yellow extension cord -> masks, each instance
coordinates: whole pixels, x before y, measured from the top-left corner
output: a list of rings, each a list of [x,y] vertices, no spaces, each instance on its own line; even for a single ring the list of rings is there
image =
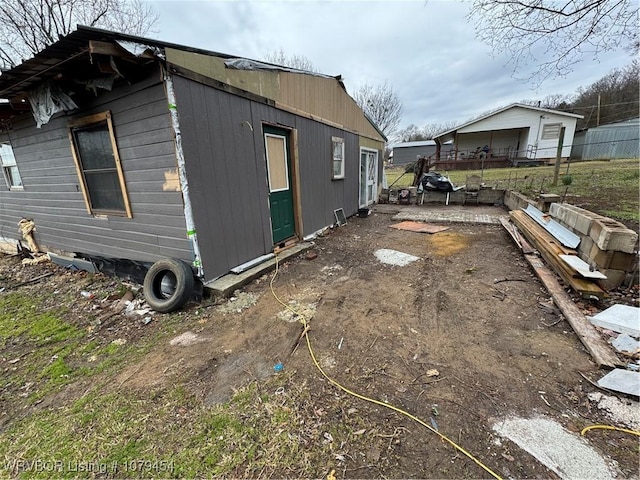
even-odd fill
[[[419,418],[406,411],[387,403],[361,395],[348,389],[330,377],[322,368],[317,360],[312,348],[308,332],[308,326],[306,317],[282,301],[276,294],[273,285],[279,269],[278,258],[276,254],[275,259],[275,270],[270,282],[270,290],[275,299],[285,308],[302,319],[303,330],[309,352],[314,364],[323,376],[334,386],[348,394],[365,401],[387,408],[407,417],[428,429],[473,461],[496,479],[502,480],[500,476],[493,471],[470,453],[450,439]]]
[[[593,429],[604,429],[618,431],[638,436],[640,436],[640,431],[637,431],[618,427],[605,425],[593,425],[584,428],[581,432],[581,436],[583,436],[589,431]]]

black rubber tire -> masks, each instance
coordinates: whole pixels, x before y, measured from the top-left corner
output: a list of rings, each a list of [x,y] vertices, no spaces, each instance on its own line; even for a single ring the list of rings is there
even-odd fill
[[[147,272],[144,279],[143,290],[145,299],[151,308],[156,311],[163,313],[172,312],[183,307],[193,294],[194,284],[194,275],[190,266],[181,260],[175,259],[163,259],[153,264]],[[171,291],[167,291],[167,284],[171,287]]]

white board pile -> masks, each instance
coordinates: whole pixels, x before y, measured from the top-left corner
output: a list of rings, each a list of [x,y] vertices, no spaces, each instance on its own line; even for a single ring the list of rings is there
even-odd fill
[[[599,386],[610,390],[636,396],[640,396],[640,372],[636,372],[623,369],[614,369],[597,382]]]
[[[614,305],[589,319],[593,325],[619,333],[618,337],[611,341],[611,345],[619,352],[632,357],[640,353],[640,308],[624,305]],[[598,385],[609,390],[636,396],[640,396],[640,372],[621,369],[615,369],[598,381]],[[637,368],[637,364],[630,364],[629,366],[635,365]]]
[[[589,318],[594,325],[620,333],[625,333],[630,336],[635,337],[640,337],[640,309],[636,307],[616,304],[594,316]]]

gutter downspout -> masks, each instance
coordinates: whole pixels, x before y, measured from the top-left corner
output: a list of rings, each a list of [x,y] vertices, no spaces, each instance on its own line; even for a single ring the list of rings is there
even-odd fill
[[[163,68],[163,75],[166,88],[167,97],[173,131],[174,131],[179,179],[184,203],[184,213],[187,230],[187,236],[191,244],[194,256],[193,266],[197,268],[197,275],[202,278],[204,274],[202,266],[200,251],[196,231],[189,191],[184,155],[182,145],[178,113],[172,78],[166,68]]]

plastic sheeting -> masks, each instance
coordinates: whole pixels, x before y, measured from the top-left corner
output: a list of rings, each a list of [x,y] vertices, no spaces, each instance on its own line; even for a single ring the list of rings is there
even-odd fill
[[[28,99],[30,103],[33,115],[38,128],[47,123],[53,115],[59,112],[73,110],[78,108],[75,102],[55,84],[49,82],[45,82],[28,93]]]
[[[234,58],[225,60],[225,66],[232,69],[256,71],[258,70],[267,71],[280,71],[294,73],[302,73],[315,76],[327,78],[336,78],[327,75],[321,74],[315,72],[292,68],[283,66],[275,65],[244,58]]]

